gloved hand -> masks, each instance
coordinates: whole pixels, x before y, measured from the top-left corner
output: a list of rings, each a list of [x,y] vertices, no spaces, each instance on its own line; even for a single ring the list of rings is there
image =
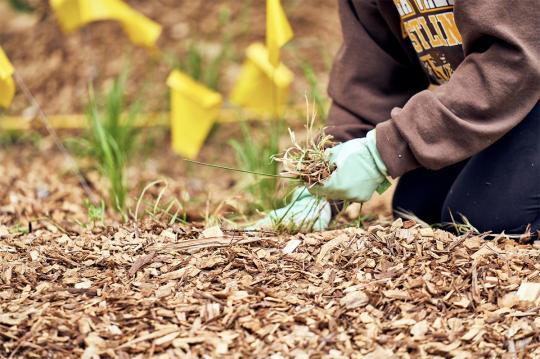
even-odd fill
[[[366,138],[355,139],[345,142],[327,150],[330,162],[336,165],[336,168],[329,178],[321,185],[312,187],[310,191],[315,194],[329,199],[338,200],[348,200],[356,202],[364,202],[368,201],[376,190],[381,193],[388,188],[390,184],[386,178],[387,174],[387,169],[376,147],[376,134],[375,129],[368,132]]]
[[[259,221],[254,225],[248,228],[252,230],[259,229],[265,229],[272,230],[278,225],[283,225],[303,232],[310,231],[321,231],[327,229],[331,219],[331,207],[327,200],[313,196],[306,187],[299,187],[293,193],[291,203],[284,207],[271,212],[264,218]]]

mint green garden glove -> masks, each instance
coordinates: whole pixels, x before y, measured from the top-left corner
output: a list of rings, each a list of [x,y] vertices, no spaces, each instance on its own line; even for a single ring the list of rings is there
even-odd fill
[[[327,229],[331,219],[331,209],[330,204],[326,200],[316,197],[309,192],[307,188],[303,187],[299,187],[293,193],[291,203],[284,207],[271,212],[264,218],[259,221],[248,229],[252,230],[263,229],[271,230],[279,226],[283,226],[304,232],[313,231],[321,231]]]
[[[315,186],[309,190],[315,194],[333,200],[347,200],[357,202],[367,202],[375,191],[382,193],[388,188],[390,184],[386,178],[387,174],[387,169],[376,147],[376,134],[375,129],[368,132],[366,138],[355,139],[345,142],[327,150],[330,162],[336,165],[336,168],[330,177],[325,181],[323,185]]]

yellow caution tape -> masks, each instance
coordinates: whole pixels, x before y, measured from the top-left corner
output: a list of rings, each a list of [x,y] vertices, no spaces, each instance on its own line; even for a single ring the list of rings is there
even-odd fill
[[[280,48],[293,38],[293,33],[292,29],[287,19],[285,12],[282,7],[280,0],[267,0],[266,35],[266,46],[268,50],[268,57],[270,62],[273,66],[277,66],[280,62]]]
[[[67,114],[65,115],[51,115],[47,116],[48,125],[54,129],[65,130],[77,130],[89,127],[86,116],[82,114]],[[5,130],[24,131],[34,129],[39,129],[42,125],[41,121],[34,117],[24,116],[0,116],[0,131]],[[160,113],[153,113],[141,115],[134,123],[135,127],[169,126],[169,112],[162,112]]]
[[[88,124],[86,117],[82,114],[64,114],[60,115],[48,115],[47,119],[50,127],[61,130],[78,130],[87,128]],[[33,129],[42,127],[41,122],[38,118],[27,116],[6,116],[0,115],[0,131],[12,130],[13,131],[27,131]],[[142,128],[153,127],[169,127],[171,123],[171,112],[158,112],[152,113],[140,114],[136,121],[134,121],[134,126]],[[229,123],[252,120],[262,120],[252,112],[236,108],[221,108],[220,112],[216,120],[217,123]],[[292,106],[288,112],[291,121],[300,118],[305,111],[305,104],[300,104]]]
[[[218,93],[197,82],[185,74],[175,69],[169,76],[167,80],[167,84],[171,89],[171,127],[172,147],[174,151],[188,158],[195,158],[203,145],[210,130],[219,114],[222,103],[222,96]]]
[[[50,0],[50,4],[55,13],[60,25],[64,32],[69,33],[93,21],[106,20],[114,20],[120,22],[124,30],[132,42],[137,45],[148,47],[154,47],[156,42],[162,31],[161,25],[146,17],[135,10],[121,0]]]

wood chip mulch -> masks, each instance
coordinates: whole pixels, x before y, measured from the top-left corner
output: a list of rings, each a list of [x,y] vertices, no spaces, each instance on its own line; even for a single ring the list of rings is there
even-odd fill
[[[24,234],[0,225],[0,356],[16,358],[77,357],[85,358],[258,357],[404,358],[427,357],[452,358],[540,358],[540,248],[536,245],[521,245],[504,238],[488,241],[473,235],[455,236],[444,231],[421,227],[413,222],[397,220],[391,227],[374,226],[367,231],[353,228],[329,232],[281,236],[223,231],[215,228],[204,231],[188,226],[166,227],[150,223],[102,228],[75,235],[56,233],[43,229]]]
[[[83,203],[85,197],[74,176],[57,155],[43,149],[30,151],[15,148],[0,152],[0,324],[0,358],[217,358],[221,357],[326,358],[540,358],[540,243],[524,245],[503,237],[488,241],[472,234],[457,236],[407,221],[362,230],[357,228],[295,236],[266,233],[247,233],[183,225],[168,226],[146,220],[139,224],[116,225],[113,217],[94,228],[84,229],[75,222],[88,223]]]

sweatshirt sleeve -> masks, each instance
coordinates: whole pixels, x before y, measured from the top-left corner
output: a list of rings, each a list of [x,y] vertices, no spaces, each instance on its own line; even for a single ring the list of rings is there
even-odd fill
[[[540,18],[540,7],[537,0],[456,0],[454,9],[455,21],[462,36],[465,59],[456,69],[449,81],[433,91],[421,91],[410,99],[403,108],[392,109],[391,119],[377,125],[377,147],[391,175],[396,177],[420,165],[435,170],[463,160],[483,150],[495,142],[525,118],[540,98],[540,44],[538,40],[538,22]]]
[[[428,87],[429,83],[411,46],[409,53],[400,41],[401,31],[398,14],[392,2],[388,2],[392,17],[392,23],[382,15],[377,0],[339,0],[339,11],[343,36],[343,43],[335,59],[330,77],[328,92],[333,101],[329,112],[327,132],[341,142],[363,136],[378,123],[388,119],[392,108],[404,105],[408,99],[416,93]]]

